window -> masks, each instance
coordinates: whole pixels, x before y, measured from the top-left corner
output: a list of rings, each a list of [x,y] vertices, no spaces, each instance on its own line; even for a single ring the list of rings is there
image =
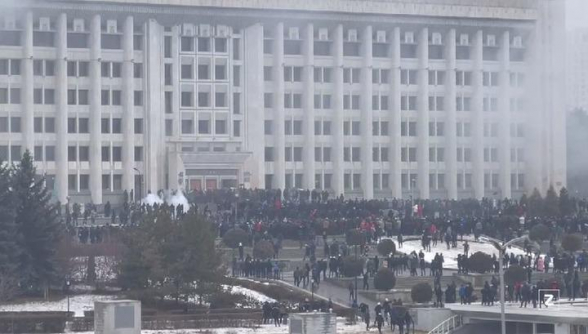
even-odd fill
[[[419,82],[417,81],[418,75],[418,71],[416,70],[410,70],[404,69],[402,70],[401,71],[401,84],[406,85],[415,85]]]
[[[194,50],[194,38],[190,37],[182,37],[181,40],[181,51],[184,52],[193,52]]]
[[[417,136],[417,123],[413,121],[409,122],[402,122],[401,125],[401,136]]]
[[[78,123],[79,121],[79,125],[78,132],[81,133],[89,133],[89,119],[87,118],[79,118]]]
[[[273,152],[273,147],[265,147],[264,154],[264,161],[269,162],[274,161]]]
[[[105,106],[110,105],[110,91],[108,90],[102,90],[101,93],[101,105]]]
[[[173,136],[173,120],[166,119],[165,122],[165,136]],[[193,128],[193,124],[191,127]]]
[[[134,91],[134,106],[142,106],[143,104],[143,91]]]
[[[208,80],[210,79],[210,75],[209,66],[208,64],[199,64],[198,67],[198,79],[201,80]]]
[[[218,80],[227,80],[226,65],[215,65],[215,79]]]
[[[135,118],[134,121],[134,133],[137,134],[142,134],[143,132],[143,119],[141,118]]]
[[[456,98],[456,110],[459,111],[471,111],[471,99],[472,98],[468,97],[461,96]]]
[[[267,135],[272,135],[273,133],[273,122],[270,120],[265,120],[264,123],[264,134]]]
[[[198,92],[198,106],[201,107],[209,107],[210,105],[210,93],[208,92]]]
[[[77,147],[75,146],[68,146],[68,160],[69,162],[73,162],[77,161]]]
[[[225,92],[216,92],[215,95],[215,104],[217,108],[222,108],[227,107],[226,94]]]
[[[444,97],[440,96],[430,96],[429,99],[429,110],[432,111],[444,111]]]
[[[193,68],[192,64],[182,64],[181,67],[181,78],[184,79],[193,79]],[[170,74],[170,85],[171,83],[171,72]]]
[[[55,133],[55,118],[51,117],[46,117],[45,120],[45,133]]]
[[[199,134],[210,134],[210,121],[208,120],[202,120],[202,119],[198,121],[198,130]]]
[[[89,161],[89,146],[80,146],[79,149],[79,161]]]
[[[264,108],[272,108],[273,106],[273,94],[271,93],[264,93]]]
[[[211,43],[210,38],[206,37],[201,37],[197,39],[198,41],[198,51],[201,52],[210,52],[211,50]]]
[[[401,110],[406,111],[413,111],[417,110],[417,97],[415,96],[401,96]]]
[[[440,85],[444,85],[445,81],[445,71],[438,71],[432,70],[428,72],[429,80],[429,85],[437,86]]]
[[[472,82],[472,72],[466,71],[456,71],[456,85],[461,86],[471,86]]]
[[[121,162],[122,160],[122,147],[118,146],[113,146],[112,149],[112,160],[115,162]]]
[[[110,120],[107,118],[102,118],[101,121],[101,133],[106,134],[110,133]]]
[[[77,175],[73,174],[75,175],[68,175],[68,190],[71,191],[76,192],[77,190]]]
[[[89,91],[85,89],[81,89],[79,90],[78,91],[78,104],[81,105],[89,105]]]
[[[112,121],[112,133],[115,134],[121,134],[122,132],[122,122],[121,118],[113,118]]]
[[[361,161],[361,149],[358,147],[353,147],[352,150],[352,161],[357,162]]]
[[[21,118],[19,117],[12,117],[10,118],[11,132],[14,133],[20,133],[21,131]]]
[[[37,133],[42,133],[43,131],[43,121],[42,117],[35,117],[34,120],[34,132]]]
[[[181,106],[184,107],[192,107],[193,105],[193,93],[188,91],[185,91],[181,92]]]
[[[55,146],[45,146],[45,161],[55,161]]]
[[[182,134],[193,134],[194,130],[194,124],[192,119],[182,119],[181,124],[181,128]],[[172,123],[170,122],[169,124],[171,125]]]
[[[227,51],[227,39],[225,38],[220,38],[216,37],[214,41],[215,47],[215,52],[218,53],[226,53]]]
[[[134,78],[143,78],[143,64],[141,63],[134,63],[133,66],[133,74]]]
[[[239,120],[234,120],[233,123],[233,136],[236,137],[240,137],[241,135],[241,129],[240,125],[241,121]]]
[[[302,154],[303,150],[302,147],[294,147],[293,150],[293,161],[297,162],[301,162],[302,160]]]
[[[227,134],[227,121],[225,120],[217,120],[219,119],[215,120],[215,133],[218,134]]]

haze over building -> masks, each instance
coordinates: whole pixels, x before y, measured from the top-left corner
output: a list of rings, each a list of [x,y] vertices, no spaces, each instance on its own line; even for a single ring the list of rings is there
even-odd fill
[[[563,0],[371,0],[208,1],[204,0],[107,0],[97,1],[1,1],[0,44],[0,158],[8,162],[18,160],[24,148],[34,153],[39,172],[45,174],[59,201],[119,201],[123,190],[133,190],[137,196],[163,188],[192,190],[228,187],[325,189],[338,196],[371,198],[394,197],[449,198],[513,197],[536,188],[545,191],[551,184],[557,188],[566,184],[565,129],[565,9]]]

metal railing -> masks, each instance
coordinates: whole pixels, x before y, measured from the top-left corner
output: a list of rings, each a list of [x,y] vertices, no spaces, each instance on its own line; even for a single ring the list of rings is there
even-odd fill
[[[463,325],[463,320],[461,316],[462,315],[456,315],[444,321],[437,326],[428,333],[429,334],[449,334],[449,333]]]

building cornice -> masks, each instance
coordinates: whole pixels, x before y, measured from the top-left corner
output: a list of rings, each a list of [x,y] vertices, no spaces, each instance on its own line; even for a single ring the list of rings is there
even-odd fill
[[[47,7],[74,5],[82,8],[88,5],[115,5],[120,11],[125,11],[131,8],[143,7],[146,12],[165,12],[176,11],[181,12],[187,9],[209,8],[214,9],[268,10],[290,12],[304,12],[335,13],[359,15],[380,15],[413,16],[447,18],[459,18],[505,20],[537,20],[536,0],[373,0],[369,1],[365,0],[75,0],[27,0],[21,1],[9,0],[3,2],[11,6],[22,7],[26,6],[39,7]],[[286,17],[289,13],[283,13]]]

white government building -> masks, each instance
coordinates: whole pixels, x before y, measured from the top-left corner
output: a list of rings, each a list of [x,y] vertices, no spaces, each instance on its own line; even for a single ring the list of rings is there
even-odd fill
[[[122,190],[133,190],[137,197],[159,189],[210,189],[226,187],[326,189],[335,195],[368,198],[396,197],[443,198],[516,197],[535,188],[545,191],[551,184],[559,188],[566,184],[565,128],[565,22],[564,0],[54,0],[2,0],[0,8],[0,159],[16,162],[25,148],[33,152],[39,172],[47,176],[47,184],[63,204],[69,196],[74,201],[100,203],[120,201]]]

